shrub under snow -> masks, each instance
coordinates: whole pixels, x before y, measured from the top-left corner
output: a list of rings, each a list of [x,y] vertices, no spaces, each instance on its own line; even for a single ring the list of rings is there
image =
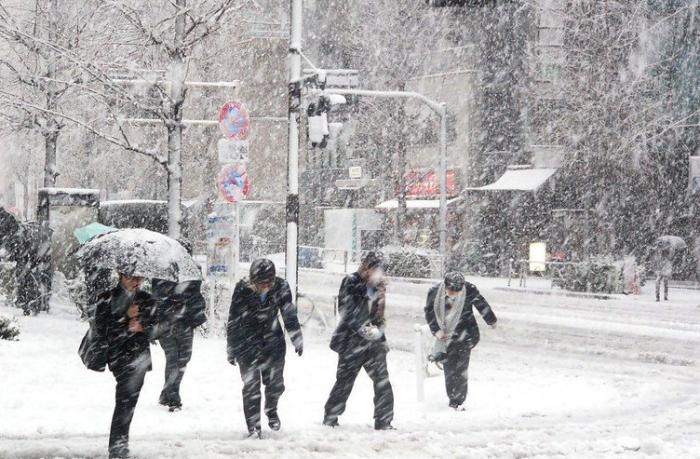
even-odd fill
[[[0,339],[11,340],[16,340],[20,332],[19,325],[16,320],[12,317],[0,316]]]

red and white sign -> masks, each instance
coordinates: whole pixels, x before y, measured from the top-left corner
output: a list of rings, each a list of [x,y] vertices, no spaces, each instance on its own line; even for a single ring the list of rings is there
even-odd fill
[[[250,126],[250,120],[248,112],[244,104],[238,101],[229,101],[222,106],[219,113],[219,126],[222,133],[226,138],[234,140],[244,140],[247,136]]]
[[[438,196],[440,192],[439,174],[433,169],[427,169],[425,170],[410,170],[404,176],[405,180],[406,194],[407,198],[432,198]],[[453,168],[446,171],[446,191],[448,196],[452,196],[458,194],[456,183],[455,172]]]
[[[233,203],[241,201],[248,195],[250,187],[250,181],[244,164],[230,164],[222,168],[219,174],[217,181],[219,192],[221,196],[226,202]]]

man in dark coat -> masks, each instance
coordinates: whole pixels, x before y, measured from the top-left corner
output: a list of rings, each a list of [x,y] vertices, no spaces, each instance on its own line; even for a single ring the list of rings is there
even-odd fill
[[[241,280],[236,286],[232,297],[227,326],[227,352],[229,362],[233,365],[238,364],[244,385],[242,392],[245,418],[249,435],[261,437],[261,391],[260,387],[261,381],[265,386],[265,411],[270,428],[275,431],[280,429],[281,424],[277,409],[279,399],[285,389],[283,375],[286,351],[284,332],[277,316],[281,313],[285,327],[297,354],[301,357],[303,350],[303,338],[290,288],[285,280],[276,276],[274,263],[266,259],[257,259],[250,265],[250,278]]]
[[[466,282],[462,274],[458,272],[451,272],[446,274],[444,281],[434,286],[429,290],[424,310],[425,318],[436,341],[431,360],[442,362],[445,376],[446,391],[449,398],[449,406],[458,411],[463,411],[468,389],[468,369],[471,351],[480,340],[479,329],[473,311],[474,306],[492,328],[496,327],[497,318],[489,305],[474,285]]]
[[[144,278],[120,273],[118,286],[100,296],[95,312],[95,330],[99,340],[107,345],[107,363],[116,380],[115,407],[112,418],[109,441],[109,458],[124,458],[129,456],[128,446],[130,425],[144,380],[146,372],[151,370],[150,340],[156,338],[157,313],[155,303],[149,294],[139,289]]]
[[[364,368],[373,382],[374,390],[374,409],[375,430],[391,430],[393,417],[393,391],[389,378],[386,359],[388,348],[384,334],[384,293],[383,266],[384,262],[381,253],[369,252],[362,260],[358,271],[345,277],[341,283],[338,299],[338,324],[332,337],[330,346],[339,356],[335,383],[325,406],[324,425],[334,427],[338,426],[338,418],[345,410],[346,404],[360,370]]]
[[[161,325],[159,342],[165,353],[166,360],[164,385],[159,398],[159,403],[168,407],[171,412],[181,409],[182,405],[179,391],[186,367],[191,358],[193,341],[194,329],[206,322],[205,309],[205,300],[201,293],[201,281],[193,281],[177,283],[155,278],[152,282],[152,292],[158,303],[159,316]]]

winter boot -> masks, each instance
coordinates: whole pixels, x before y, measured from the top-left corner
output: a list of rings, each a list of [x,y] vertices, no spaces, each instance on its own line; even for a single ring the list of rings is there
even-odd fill
[[[268,414],[268,424],[271,430],[275,431],[279,431],[281,427],[281,422],[279,416],[275,413],[272,413]]]
[[[248,430],[248,438],[251,439],[261,439],[262,437],[261,429],[258,425],[257,427],[249,427]]]
[[[339,426],[338,420],[337,418],[325,417],[323,421],[323,425],[329,427],[334,428]]]
[[[465,407],[462,405],[460,405],[455,403],[451,403],[450,402],[449,407],[455,411],[459,412],[463,412],[466,411]]]
[[[378,430],[383,431],[396,430],[391,424],[390,422],[375,422],[374,430]]]

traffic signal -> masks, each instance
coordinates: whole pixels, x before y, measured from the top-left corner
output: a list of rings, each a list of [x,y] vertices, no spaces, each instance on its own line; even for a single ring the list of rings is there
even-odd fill
[[[328,123],[328,114],[334,105],[346,104],[346,100],[344,96],[335,94],[321,95],[316,102],[310,103],[307,109],[308,123],[308,138],[311,144],[312,148],[326,148],[330,137],[338,134],[342,128],[342,123]]]

